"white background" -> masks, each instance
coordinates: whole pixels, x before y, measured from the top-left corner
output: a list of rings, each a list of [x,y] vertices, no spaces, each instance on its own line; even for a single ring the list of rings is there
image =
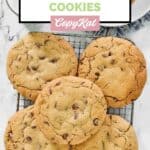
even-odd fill
[[[93,15],[100,15],[101,21],[128,21],[129,19],[129,0],[77,0],[73,1],[67,0],[29,0],[21,0],[21,21],[49,21],[51,15],[88,15],[86,16]],[[67,2],[71,3],[76,2],[82,2],[86,3],[90,2],[94,3],[99,2],[101,3],[101,11],[99,12],[50,12],[49,7],[50,2],[59,2],[63,3]]]

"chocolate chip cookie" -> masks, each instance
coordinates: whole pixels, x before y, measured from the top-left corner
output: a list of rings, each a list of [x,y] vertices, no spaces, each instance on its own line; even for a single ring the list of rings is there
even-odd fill
[[[78,71],[79,76],[88,79],[92,81],[100,87],[104,93],[106,99],[109,107],[122,107],[128,104],[137,99],[140,95],[144,86],[146,79],[146,65],[145,60],[143,55],[137,47],[131,42],[127,40],[115,37],[101,37],[103,38],[99,38],[91,43],[85,50],[82,54],[82,55],[80,59],[79,72]]]
[[[136,135],[134,130],[132,126],[126,121],[122,118],[118,116],[112,115],[108,115],[105,120],[104,124],[99,131],[99,132],[83,143],[79,145],[73,147],[72,150],[138,150],[138,145]]]
[[[10,120],[7,127],[5,135],[5,142],[6,150],[61,150],[67,150],[69,149],[67,145],[66,146],[57,144],[57,145],[53,143],[46,139],[42,132],[41,132],[37,126],[33,109],[34,107],[32,106],[30,107],[28,107],[28,108],[16,113]]]
[[[44,84],[58,77],[69,75],[75,75],[77,70],[77,58],[73,49],[69,43],[63,39],[57,36],[53,35],[49,33],[36,32],[32,32],[27,35],[17,42],[10,50],[8,55],[7,68],[8,76],[10,80],[16,89],[24,96],[29,99],[34,101],[41,90]]]
[[[35,106],[35,110],[37,121],[37,123],[41,130],[45,135],[48,139],[60,144],[68,144],[73,145],[78,144],[83,142],[89,138],[99,130],[103,123],[106,115],[107,105],[101,89],[92,82],[88,80],[71,76],[63,77],[54,80],[46,85],[39,95],[36,101]]]

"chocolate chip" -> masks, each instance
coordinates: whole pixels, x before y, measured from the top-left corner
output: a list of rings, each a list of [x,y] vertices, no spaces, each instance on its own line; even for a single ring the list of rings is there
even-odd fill
[[[86,99],[84,102],[87,106],[88,102]]]
[[[30,142],[32,141],[32,138],[29,136],[27,136],[26,139],[29,143]]]
[[[68,135],[67,133],[64,133],[62,136],[63,139],[67,139]]]
[[[33,111],[32,113],[31,111],[30,116],[33,117],[34,115]]]
[[[49,109],[49,105],[47,103],[46,108],[47,109]]]
[[[108,131],[107,134],[107,138],[110,138],[110,135]]]
[[[37,76],[36,80],[39,81],[39,78]]]
[[[96,126],[100,125],[99,124],[99,120],[100,119],[96,118],[93,120],[93,124]]]
[[[51,141],[55,141],[55,138],[53,137],[52,136]]]
[[[118,144],[115,143],[115,145],[114,143],[115,147],[119,147]]]
[[[69,146],[69,150],[72,150],[72,147],[74,146],[70,145]]]
[[[44,41],[44,45],[45,45],[51,40],[48,39]]]
[[[103,150],[105,150],[105,144],[103,140],[102,143]]]
[[[45,144],[46,145],[48,145],[47,141]]]
[[[126,55],[125,52],[122,53],[123,57],[127,56]]]
[[[80,61],[80,65],[83,65],[83,61]]]
[[[131,99],[131,101],[135,101],[137,99]]]
[[[81,82],[80,86],[81,85],[82,85],[86,82]]]
[[[74,103],[72,106],[73,111],[74,110],[77,110],[79,108],[78,104]]]
[[[142,70],[146,68],[146,66],[141,64],[140,67],[141,71]]]
[[[121,71],[125,71],[124,70],[121,66],[120,69]]]
[[[41,60],[43,60],[47,57],[43,56],[39,56],[40,61]]]
[[[49,126],[49,123],[46,121],[43,122],[43,123]]]
[[[30,99],[32,96],[32,94],[29,94]]]
[[[117,60],[113,59],[109,62],[113,65],[117,62],[115,61]]]
[[[109,116],[110,120],[112,119],[112,115]]]
[[[113,54],[110,52],[109,51],[108,56],[111,56]]]
[[[16,150],[18,147],[16,143],[14,143],[13,146]]]
[[[29,124],[26,122],[24,122],[24,126],[27,126]]]
[[[40,150],[42,146],[39,144],[37,144],[37,149]]]
[[[19,56],[18,61],[21,61],[22,58],[20,57]]]
[[[110,52],[102,54],[103,58],[104,57],[112,56],[112,52]]]
[[[98,48],[98,45],[93,46],[96,48]]]
[[[36,129],[36,126],[33,126],[30,128],[35,129]]]
[[[54,58],[50,60],[51,63],[55,63],[60,59],[56,58]]]
[[[104,65],[99,66],[97,67],[100,71],[104,71],[105,68],[108,68]]]
[[[37,71],[38,67],[39,66],[32,66],[32,68],[31,66],[32,70]]]
[[[45,82],[51,82],[53,80],[50,79]]]
[[[55,86],[59,86],[61,83],[62,82],[57,82]]]
[[[35,45],[39,48],[43,45],[40,43],[35,43]]]
[[[57,103],[56,101],[54,107],[56,108],[57,107]]]
[[[13,136],[12,130],[8,132],[8,137],[10,138],[14,137]]]
[[[95,73],[96,76],[100,76],[100,73],[98,72]]]
[[[28,65],[26,69],[28,70],[26,71],[31,71],[31,69],[29,67]]]
[[[50,87],[49,92],[49,94],[52,94],[52,91]]]

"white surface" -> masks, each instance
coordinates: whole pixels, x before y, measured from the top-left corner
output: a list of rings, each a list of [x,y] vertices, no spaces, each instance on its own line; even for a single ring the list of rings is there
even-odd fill
[[[15,112],[16,108],[16,93],[13,89],[7,78],[6,71],[6,60],[8,49],[16,40],[16,38],[15,37],[12,41],[8,41],[7,25],[10,25],[10,35],[15,35],[17,32],[19,36],[20,34],[20,30],[22,34],[23,33],[27,32],[29,30],[41,30],[41,25],[26,25],[26,28],[22,25],[17,23],[17,19],[16,16],[11,13],[5,5],[5,15],[2,21],[0,19],[0,41],[1,39],[0,46],[0,117],[0,150],[4,150],[3,140],[3,136],[7,121],[11,115]],[[143,52],[145,56],[147,62],[148,74],[148,80],[144,90],[142,94],[139,99],[135,102],[134,124],[138,138],[139,144],[139,150],[150,150],[149,142],[150,136],[150,102],[149,98],[150,92],[150,43],[150,23],[149,23],[141,29],[128,35],[131,40],[133,40]],[[44,29],[45,31],[49,31],[49,25],[44,25]]]
[[[1,41],[0,48],[0,72],[1,70],[0,77],[0,117],[1,115],[0,124],[0,150],[3,150],[4,148],[3,143],[3,136],[5,128],[7,124],[8,119],[16,110],[16,93],[12,88],[12,87],[9,82],[7,78],[6,71],[6,62],[7,50],[11,43],[12,42],[8,43],[6,39],[7,39],[7,34],[6,36],[4,32],[5,30],[3,27],[2,31],[0,28],[0,37]]]
[[[149,100],[150,94],[150,35],[150,24],[147,25],[147,26],[140,30],[134,33],[129,35],[129,36],[143,52],[145,56],[147,64],[148,73],[147,77],[148,76],[147,82],[143,92],[138,101],[136,101],[134,117],[134,126],[136,129],[138,137],[139,145],[139,150],[150,150],[149,142],[150,136],[150,98]]]

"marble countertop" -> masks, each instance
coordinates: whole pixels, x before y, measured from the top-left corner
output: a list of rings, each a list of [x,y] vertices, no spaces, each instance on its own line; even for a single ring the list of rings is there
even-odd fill
[[[9,47],[21,36],[29,31],[49,31],[49,24],[42,25],[40,24],[19,24],[17,16],[12,13],[5,4],[4,0],[0,0],[0,73],[0,117],[1,115],[0,122],[0,150],[4,150],[3,137],[4,131],[7,124],[8,119],[16,110],[17,101],[16,100],[16,91],[12,87],[7,77],[6,72],[6,59]],[[100,35],[108,35],[123,36],[128,38],[135,42],[137,46],[141,49],[145,56],[147,62],[148,74],[148,79],[146,85],[142,94],[139,99],[135,102],[134,117],[134,126],[138,137],[139,145],[139,150],[149,150],[150,148],[149,144],[150,134],[150,116],[149,118],[150,110],[150,102],[149,98],[150,88],[150,36],[150,12],[139,20],[135,22],[130,25],[119,28],[104,28],[103,26],[99,32],[91,32],[83,33],[81,34]]]

